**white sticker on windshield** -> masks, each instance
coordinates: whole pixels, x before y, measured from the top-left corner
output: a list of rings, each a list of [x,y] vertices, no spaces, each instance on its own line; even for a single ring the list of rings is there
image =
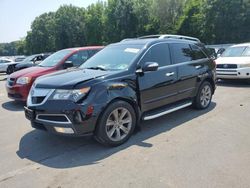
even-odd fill
[[[131,53],[137,53],[141,50],[140,49],[132,48],[127,48],[123,51]]]

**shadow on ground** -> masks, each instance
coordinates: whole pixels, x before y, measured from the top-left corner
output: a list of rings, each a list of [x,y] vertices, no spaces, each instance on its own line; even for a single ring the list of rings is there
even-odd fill
[[[6,102],[2,104],[2,108],[4,108],[6,110],[11,111],[15,111],[13,112],[18,111],[23,111],[24,109],[25,102],[15,101],[10,101]]]
[[[135,145],[142,147],[153,147],[153,145],[145,140],[153,137],[171,130],[176,127],[180,126],[184,123],[192,120],[211,111],[216,107],[216,103],[212,103],[209,109],[201,111],[195,110],[191,108],[187,108],[173,113],[160,118],[142,123],[142,130],[131,137],[128,142],[120,146],[115,148],[111,148],[105,147],[101,145],[94,141],[91,137],[85,138],[75,138],[63,137],[57,136],[36,130],[31,131],[22,137],[19,144],[19,149],[16,154],[21,158],[25,158],[32,161],[40,164],[46,166],[54,168],[70,168],[99,163],[104,159],[125,149]],[[175,117],[178,115],[178,118]]]
[[[247,88],[249,87],[250,89],[250,81],[242,80],[219,80],[217,84],[218,86],[223,87],[234,87],[243,88]]]

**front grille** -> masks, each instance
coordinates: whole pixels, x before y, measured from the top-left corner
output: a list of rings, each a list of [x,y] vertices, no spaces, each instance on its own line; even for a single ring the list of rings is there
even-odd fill
[[[71,124],[71,122],[65,114],[39,114],[36,116],[36,120],[40,121],[41,122],[55,123],[58,124]]]
[[[34,105],[37,106],[35,105],[40,105],[44,103],[53,92],[55,90],[48,89],[36,88],[32,87],[30,91],[30,92],[27,103],[29,107],[30,106]]]
[[[67,118],[63,115],[38,115],[38,119],[41,120],[53,121],[58,122],[69,122]]]
[[[7,81],[9,86],[13,86],[15,82],[15,78],[9,78],[8,81]]]
[[[237,69],[237,64],[219,64],[218,63],[217,68],[226,69]]]

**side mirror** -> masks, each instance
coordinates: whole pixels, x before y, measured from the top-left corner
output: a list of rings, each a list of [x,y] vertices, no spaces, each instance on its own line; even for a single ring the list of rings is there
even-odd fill
[[[158,70],[159,66],[159,64],[155,62],[147,62],[143,65],[142,70],[143,72],[156,71]]]
[[[64,61],[63,68],[65,69],[73,67],[73,65],[72,61],[66,61],[65,63]]]

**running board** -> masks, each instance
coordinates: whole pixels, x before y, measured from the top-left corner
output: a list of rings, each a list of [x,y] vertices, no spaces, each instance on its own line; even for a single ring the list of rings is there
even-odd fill
[[[147,121],[147,120],[151,120],[162,116],[176,111],[187,107],[192,105],[192,102],[187,102],[189,103],[184,103],[183,105],[183,103],[180,105],[169,109],[165,111],[162,111],[162,112],[151,115],[145,116],[143,119]]]

